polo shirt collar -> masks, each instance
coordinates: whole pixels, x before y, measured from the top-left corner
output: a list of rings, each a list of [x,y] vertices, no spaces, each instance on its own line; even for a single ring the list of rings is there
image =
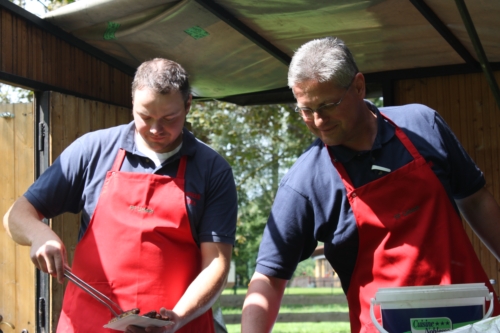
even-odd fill
[[[393,126],[383,119],[378,108],[374,104],[369,101],[365,100],[367,107],[376,115],[377,123],[377,132],[371,151],[374,151],[382,148],[382,146],[390,140],[395,134],[395,130]],[[348,162],[353,159],[357,155],[361,154],[365,152],[356,151],[341,145],[336,146],[328,146],[331,152],[339,162],[344,163]]]
[[[126,128],[123,132],[121,142],[121,148],[133,154],[137,155],[144,156],[137,148],[134,140],[135,134],[135,125],[133,121],[126,125]],[[186,155],[191,156],[195,155],[196,149],[196,144],[197,140],[193,134],[185,128],[183,128],[183,143],[181,148],[179,152],[173,156],[168,159],[173,160],[177,159],[181,156]]]
[[[183,143],[181,149],[178,154],[179,156],[183,156],[185,155],[190,156],[194,156],[196,152],[197,140],[192,132],[191,132],[185,128],[183,128]]]
[[[135,138],[135,126],[134,121],[131,121],[130,123],[126,125],[126,129],[122,132],[122,136],[121,141],[120,148],[125,150],[130,153],[136,154],[139,152],[136,150],[134,136]]]

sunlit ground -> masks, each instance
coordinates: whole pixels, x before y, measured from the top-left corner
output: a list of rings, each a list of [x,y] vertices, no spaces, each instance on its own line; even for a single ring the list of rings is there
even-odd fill
[[[291,323],[276,323],[272,331],[274,333],[350,333],[350,326],[348,322],[306,322],[300,323],[295,322]],[[310,305],[283,305],[280,309],[280,313],[304,313],[327,312],[348,312],[347,302],[344,304]],[[343,295],[342,288],[287,288],[284,295],[309,295],[313,297],[321,295]],[[241,324],[226,324],[228,333],[240,333],[241,329]],[[241,309],[237,308],[222,308],[223,314],[241,314]],[[238,288],[235,293],[242,296],[246,294],[247,289]],[[227,289],[222,293],[226,295],[231,295],[235,294],[234,289]]]
[[[274,333],[350,333],[350,326],[348,322],[327,322],[313,323],[307,322],[305,323],[276,323],[272,331]],[[226,326],[229,333],[240,333],[241,329],[241,324],[228,324]]]

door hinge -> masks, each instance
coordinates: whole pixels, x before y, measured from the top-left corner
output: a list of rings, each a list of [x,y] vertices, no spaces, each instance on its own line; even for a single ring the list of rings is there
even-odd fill
[[[42,151],[44,150],[44,146],[46,135],[47,127],[46,123],[42,122],[41,121],[38,125],[38,151]]]
[[[46,313],[46,303],[44,298],[42,297],[41,296],[38,300],[38,327],[40,328],[41,332],[41,333],[45,333],[46,331],[45,327]]]

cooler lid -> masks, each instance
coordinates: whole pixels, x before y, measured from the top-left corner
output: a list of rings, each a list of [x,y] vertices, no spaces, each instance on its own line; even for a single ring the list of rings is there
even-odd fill
[[[489,291],[484,283],[472,283],[468,284],[439,285],[423,286],[413,286],[403,287],[383,288],[379,288],[375,296],[376,303],[400,301],[419,300],[428,300],[460,298],[481,297],[486,297],[489,295]]]

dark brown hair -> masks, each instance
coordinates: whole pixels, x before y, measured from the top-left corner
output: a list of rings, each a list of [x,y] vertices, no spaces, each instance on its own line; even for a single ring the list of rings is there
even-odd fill
[[[137,70],[132,83],[132,98],[137,89],[147,88],[161,94],[167,94],[176,90],[181,92],[184,102],[187,102],[191,93],[187,72],[185,70],[180,64],[170,60],[162,58],[156,58],[145,62],[140,65]]]

